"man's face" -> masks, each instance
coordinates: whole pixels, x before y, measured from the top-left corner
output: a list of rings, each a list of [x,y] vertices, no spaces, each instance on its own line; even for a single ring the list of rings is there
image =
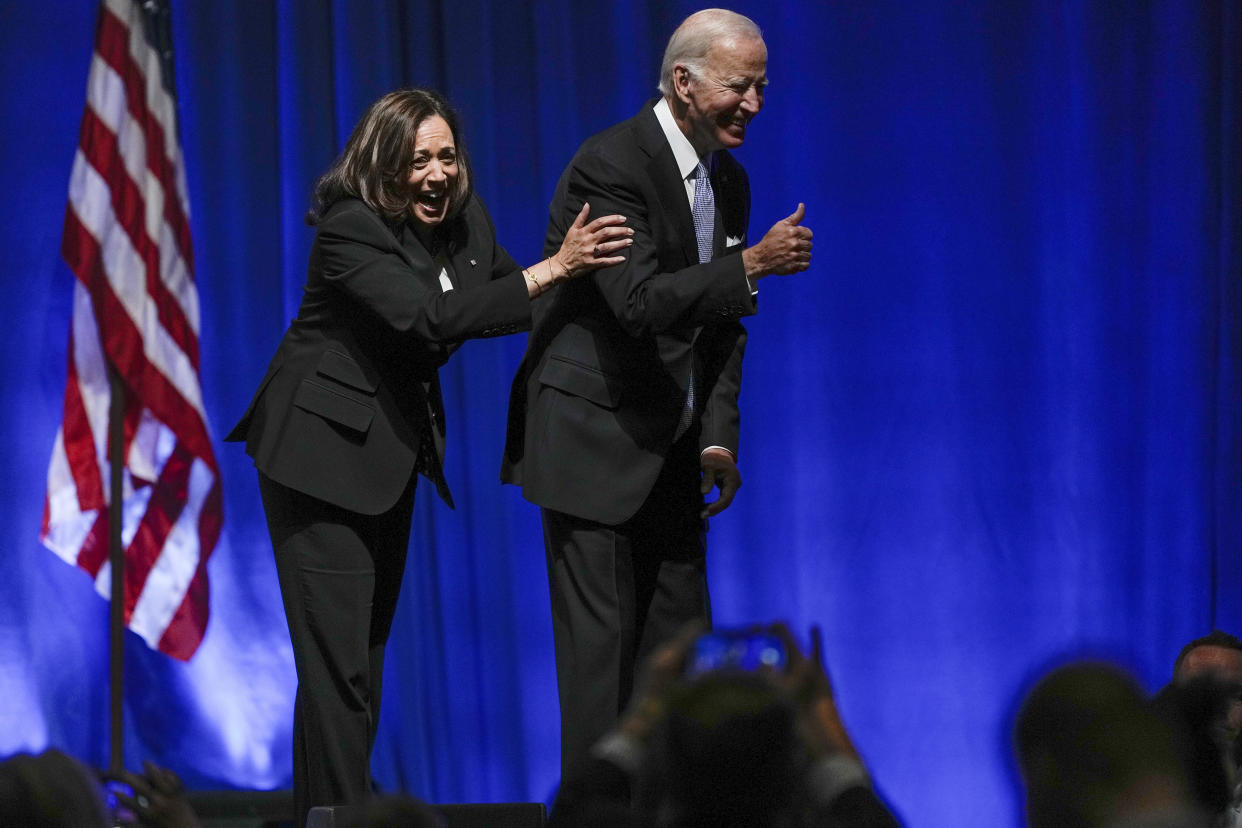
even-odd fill
[[[766,83],[766,47],[760,38],[717,41],[709,50],[701,73],[693,74],[679,65],[675,71],[676,93],[687,106],[687,118],[691,129],[690,142],[700,154],[723,148],[732,149],[743,145],[748,122],[763,108]]]

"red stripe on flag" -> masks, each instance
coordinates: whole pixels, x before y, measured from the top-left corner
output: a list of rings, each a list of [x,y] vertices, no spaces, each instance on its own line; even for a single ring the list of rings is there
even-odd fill
[[[151,494],[143,517],[129,545],[126,557],[124,618],[128,622],[149,574],[159,558],[169,534],[186,504],[188,483],[193,457],[178,444],[168,459],[155,485],[151,487]]]
[[[199,565],[185,597],[180,605],[159,644],[159,650],[179,659],[189,659],[202,639],[208,619],[209,603],[209,583],[207,575],[208,554],[200,556]],[[213,550],[217,541],[222,521],[222,497],[219,479],[217,477],[205,499],[200,513],[199,526],[200,549]]]
[[[170,656],[183,660],[188,660],[198,647],[204,635],[209,613],[209,585],[206,569],[206,559],[201,559],[197,570],[185,597],[179,606],[159,642],[159,650]]]
[[[94,268],[90,258],[98,258],[99,252],[98,243],[79,219],[72,201],[67,207],[62,238],[61,253],[70,269],[88,291],[91,286],[85,274],[89,274]]]
[[[214,479],[212,487],[204,501],[200,512],[199,525],[199,535],[200,549],[214,550],[222,525],[222,496],[220,479],[217,473]]]
[[[109,559],[109,526],[108,515],[106,510],[99,513],[83,543],[78,553],[77,560],[77,565],[90,574],[93,578],[97,576],[102,566]]]
[[[192,247],[188,219],[182,208],[176,184],[177,176],[167,153],[166,138],[163,127],[147,108],[145,74],[129,53],[129,31],[125,24],[102,6],[96,51],[121,79],[125,89],[125,99],[129,113],[142,128],[147,144],[147,166],[155,175],[168,195],[164,203],[164,214],[189,270],[192,271]]]
[[[114,216],[127,235],[135,251],[146,266],[146,290],[154,301],[160,323],[186,355],[197,370],[199,363],[198,343],[180,305],[160,277],[160,251],[156,242],[146,233],[145,210],[146,206],[142,194],[124,166],[116,135],[88,108],[83,118],[82,135],[82,151],[88,162],[105,181],[109,188]]]
[[[213,484],[201,507],[198,526],[199,548],[208,552],[200,556],[195,573],[182,600],[160,639],[158,646],[163,653],[179,659],[186,660],[192,656],[204,636],[209,613],[209,584],[206,567],[210,554],[216,543],[221,526],[221,490],[218,477]],[[127,618],[137,599],[127,598]]]
[[[202,502],[202,509],[199,514],[199,550],[208,550],[199,556],[199,565],[189,589],[159,643],[160,651],[181,659],[188,659],[199,645],[207,626],[207,609],[210,605],[210,584],[207,580],[207,562],[220,537],[220,527],[224,520],[224,507],[221,502],[220,478],[216,477],[207,496]]]
[[[62,427],[63,443],[69,468],[74,479],[80,511],[104,508],[106,501],[102,478],[96,454],[96,445],[82,398],[75,358],[76,333],[71,330],[69,340],[69,359]]]
[[[138,394],[144,405],[182,440],[190,451],[204,460],[213,471],[219,473],[205,425],[197,412],[180,394],[167,378],[146,358],[141,335],[107,281],[98,242],[82,227],[80,233],[66,234],[64,255],[76,275],[91,292],[96,317],[109,319],[108,329],[102,332],[104,352],[122,376],[127,386]],[[72,220],[80,226],[75,214]]]
[[[144,408],[139,401],[131,397],[126,400],[126,406],[123,417],[122,456],[127,467],[128,467],[132,443],[141,423]],[[148,484],[154,481],[133,477],[133,470],[130,469],[133,488]]]

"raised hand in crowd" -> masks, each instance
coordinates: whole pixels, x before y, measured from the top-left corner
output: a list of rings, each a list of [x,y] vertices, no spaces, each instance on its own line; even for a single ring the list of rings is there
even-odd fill
[[[124,770],[104,773],[105,779],[127,785],[132,791],[132,795],[115,788],[113,792],[119,802],[132,812],[140,825],[152,828],[198,828],[200,823],[187,798],[181,781],[177,774],[152,762],[143,760],[144,774],[139,774]]]

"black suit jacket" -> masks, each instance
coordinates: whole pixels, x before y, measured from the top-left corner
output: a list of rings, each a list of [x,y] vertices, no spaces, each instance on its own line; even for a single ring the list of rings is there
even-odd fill
[[[741,261],[749,210],[748,182],[743,168],[724,150],[717,153],[712,179],[717,202],[715,259],[699,265],[693,221],[682,177],[650,104],[636,116],[585,141],[561,177],[551,205],[545,253],[554,253],[584,201],[591,204],[591,217],[622,213],[636,234],[624,264],[601,270],[568,283],[534,302],[534,328],[512,388],[502,480],[522,485],[525,498],[543,507],[607,524],[621,523],[636,513],[654,484],[676,432],[693,366],[699,411],[700,447],[718,445],[737,451],[739,421],[737,403],[746,333],[737,319],[756,310]]]
[[[421,451],[428,452],[419,465],[451,507],[452,499],[441,472],[445,429],[436,371],[463,339],[513,333],[530,326],[530,300],[520,266],[496,243],[494,227],[484,205],[474,198],[444,231],[454,290],[443,291],[438,279],[440,270],[408,224],[391,226],[358,199],[346,198],[332,205],[319,223],[310,258],[303,301],[244,416],[225,439],[244,441],[260,472],[288,487],[360,514],[379,514],[392,507],[406,487]]]

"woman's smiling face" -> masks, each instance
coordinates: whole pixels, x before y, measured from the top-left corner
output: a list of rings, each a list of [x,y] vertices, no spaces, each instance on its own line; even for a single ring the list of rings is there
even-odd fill
[[[414,200],[412,210],[414,220],[425,226],[434,227],[442,222],[450,209],[450,194],[459,172],[454,136],[447,122],[437,114],[424,119],[417,128],[414,141],[414,153],[408,180]]]

